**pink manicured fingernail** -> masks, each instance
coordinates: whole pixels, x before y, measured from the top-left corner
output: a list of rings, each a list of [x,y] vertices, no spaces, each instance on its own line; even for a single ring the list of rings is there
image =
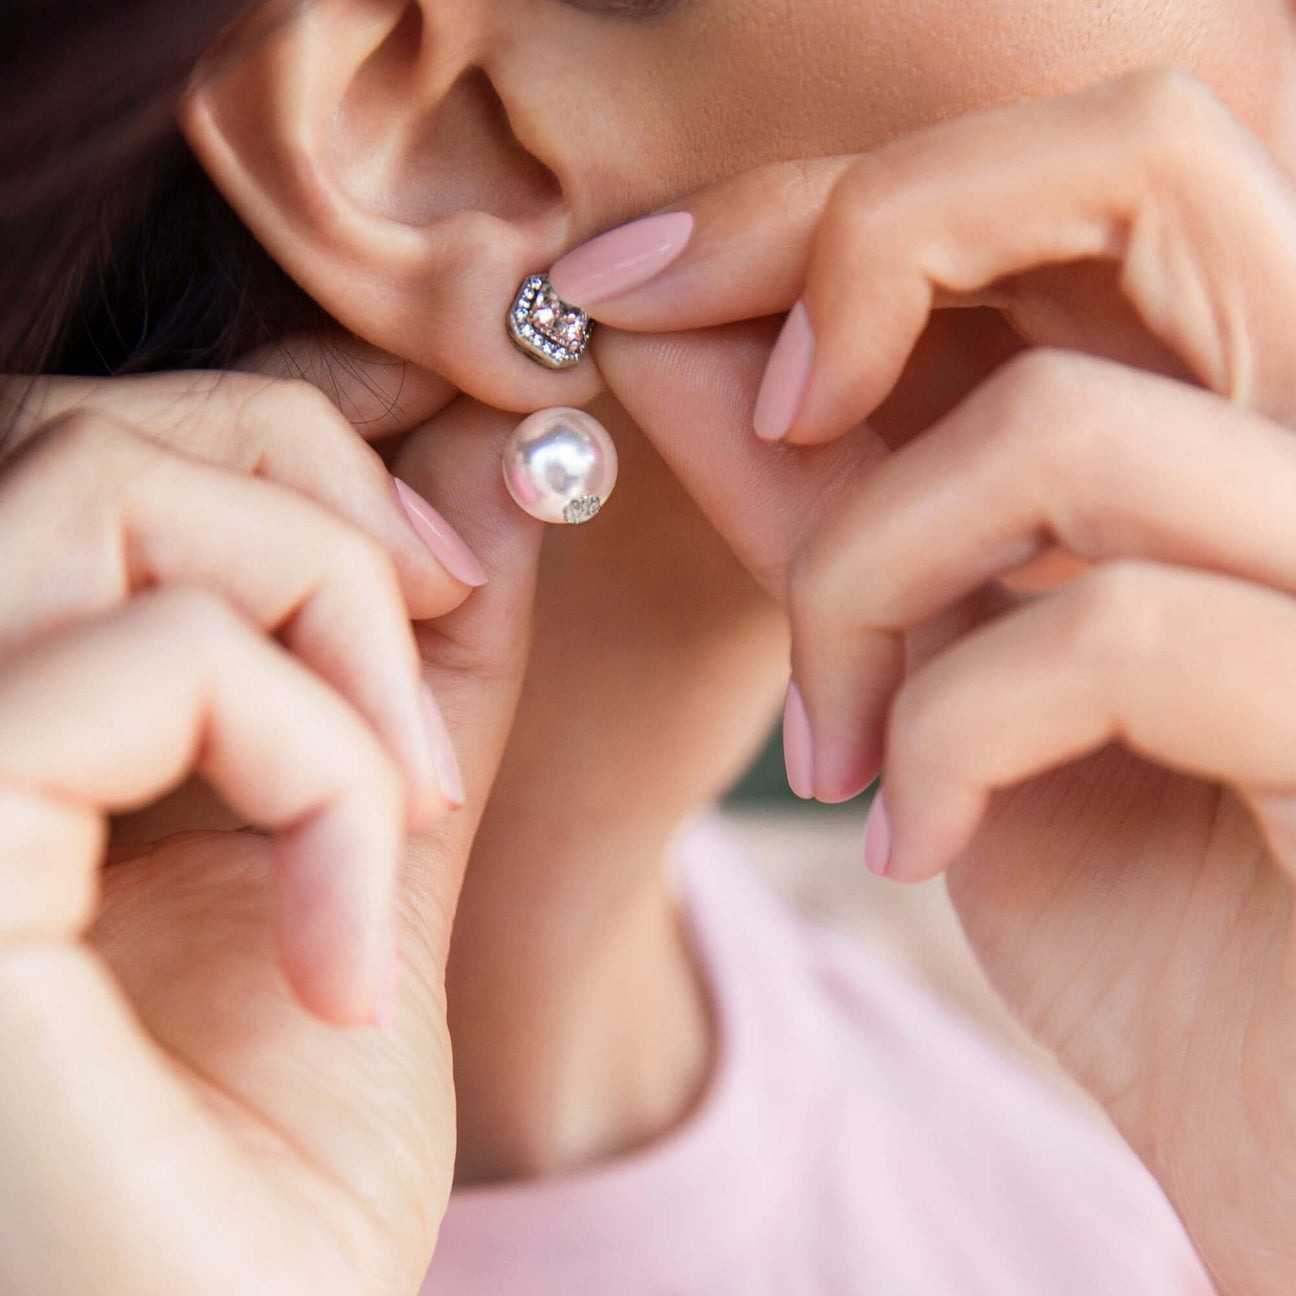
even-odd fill
[[[886,876],[890,862],[891,842],[891,831],[889,815],[885,805],[883,791],[880,787],[875,794],[867,816],[864,847],[865,861],[870,871],[879,876]]]
[[[804,396],[813,363],[815,343],[807,312],[802,301],[798,301],[789,313],[768,361],[757,398],[753,420],[756,435],[764,440],[775,441],[783,439],[790,428]]]
[[[857,734],[844,735],[837,733],[820,731],[815,744],[815,793],[817,798],[826,804],[839,804],[853,799],[866,789],[877,776],[879,761],[870,757],[868,749]]]
[[[460,766],[441,710],[429,686],[423,680],[421,692],[424,704],[425,721],[431,743],[434,765],[441,790],[446,799],[457,808],[465,804],[466,796]]]
[[[813,739],[804,698],[793,679],[788,685],[783,722],[783,735],[785,762],[789,786],[795,795],[803,799],[814,799]]]
[[[555,292],[565,302],[584,307],[625,292],[646,282],[662,270],[682,252],[691,237],[694,221],[691,212],[675,211],[641,218],[608,231],[566,253],[549,269],[548,278]]]
[[[397,497],[414,531],[451,576],[469,586],[478,587],[486,583],[487,576],[481,564],[467,545],[441,514],[402,480],[394,477]]]

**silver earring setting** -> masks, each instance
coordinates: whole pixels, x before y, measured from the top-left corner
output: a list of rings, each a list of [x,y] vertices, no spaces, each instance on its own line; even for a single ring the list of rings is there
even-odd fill
[[[554,291],[546,276],[537,274],[527,278],[520,287],[507,316],[507,326],[510,337],[523,353],[537,363],[553,369],[569,368],[579,363],[586,350],[593,325],[587,313],[562,301]]]

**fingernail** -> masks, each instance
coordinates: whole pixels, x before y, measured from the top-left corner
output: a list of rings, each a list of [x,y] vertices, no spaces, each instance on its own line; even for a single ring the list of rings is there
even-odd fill
[[[820,732],[815,743],[814,785],[816,798],[827,804],[839,804],[853,799],[866,789],[877,775],[876,761],[870,760],[868,751],[858,734],[839,734]]]
[[[414,531],[451,576],[469,586],[478,587],[487,583],[487,576],[481,564],[463,540],[442,515],[400,478],[393,477],[397,497]]]
[[[889,816],[885,805],[883,791],[880,787],[875,794],[867,816],[864,847],[865,861],[870,871],[878,876],[886,876],[890,862],[891,842],[891,830]]]
[[[423,681],[421,690],[424,703],[425,720],[432,748],[433,761],[439,785],[444,796],[454,807],[461,807],[466,799],[462,775],[456,754],[440,708],[429,686]]]
[[[813,739],[804,699],[795,680],[789,680],[783,720],[783,736],[785,763],[789,787],[795,795],[803,799],[814,799]]]
[[[682,252],[690,239],[694,223],[692,214],[684,210],[645,217],[615,228],[569,251],[550,268],[548,275],[551,286],[563,301],[584,307],[627,291],[646,282],[662,270]]]
[[[753,420],[756,435],[765,441],[783,440],[791,426],[805,393],[814,356],[814,338],[804,303],[799,300],[789,313],[767,363],[757,398]]]
[[[390,946],[382,980],[376,1000],[373,1020],[375,1025],[383,1029],[389,1029],[394,1025],[399,998],[400,960],[397,943],[393,940]]]

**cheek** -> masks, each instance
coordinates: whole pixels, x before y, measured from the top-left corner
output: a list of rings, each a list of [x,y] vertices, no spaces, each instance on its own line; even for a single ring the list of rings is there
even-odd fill
[[[937,0],[924,0],[926,34],[909,47],[915,73],[908,103],[913,115],[929,120],[1005,100],[1064,93],[1147,66],[1173,66],[1190,70],[1208,83],[1252,127],[1266,134],[1276,98],[1286,82],[1293,34],[1292,0],[1096,0],[972,0],[954,7]],[[898,19],[907,11],[912,36],[915,16],[912,0],[886,0]]]
[[[1289,2],[1273,5],[1274,11],[1268,16],[1266,32],[1259,31],[1259,23],[1233,33],[1234,44],[1231,50],[1224,41],[1202,58],[1206,68],[1204,75],[1224,98],[1265,140],[1289,174],[1296,176],[1296,4]]]
[[[933,121],[1006,100],[1067,92],[1139,67],[1158,65],[1186,67],[1207,81],[1270,145],[1296,148],[1296,96],[1292,92],[1293,0],[1034,0],[715,0],[699,9],[697,29],[690,33],[689,75],[678,83],[692,123],[693,163],[713,176],[780,159],[862,150]]]

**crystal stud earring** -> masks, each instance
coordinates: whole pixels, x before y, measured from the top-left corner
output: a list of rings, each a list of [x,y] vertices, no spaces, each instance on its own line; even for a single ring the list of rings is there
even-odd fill
[[[549,407],[526,417],[511,433],[502,452],[503,477],[508,491],[519,507],[535,518],[548,523],[580,524],[595,517],[614,489],[619,465],[615,445],[602,423],[583,411],[572,407]]]
[[[507,315],[507,329],[512,340],[529,358],[549,368],[562,369],[576,365],[585,353],[593,326],[587,313],[562,301],[553,290],[546,276],[537,273],[523,281]]]

